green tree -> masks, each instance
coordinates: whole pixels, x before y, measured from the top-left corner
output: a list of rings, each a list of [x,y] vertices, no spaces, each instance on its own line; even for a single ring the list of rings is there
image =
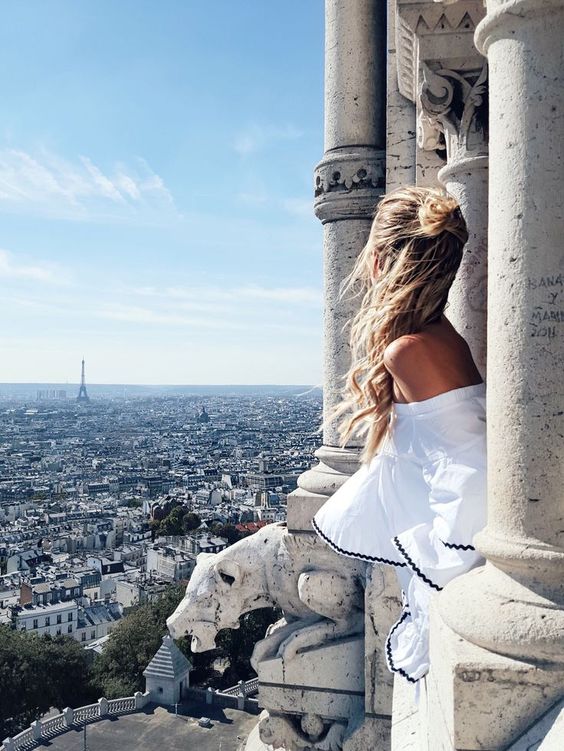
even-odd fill
[[[81,645],[72,638],[43,636],[14,630],[2,624],[0,631],[0,734],[2,738],[16,734],[53,706],[62,709],[66,706],[78,706],[89,703],[96,698],[94,688],[90,683],[88,658]]]
[[[171,585],[156,602],[140,606],[124,618],[112,632],[101,655],[96,658],[93,668],[93,682],[107,699],[130,695],[137,690],[144,690],[143,672],[161,644],[162,638],[166,633],[166,620],[172,613],[184,595],[184,585]]]
[[[188,511],[182,506],[175,506],[162,520],[151,520],[150,525],[155,535],[172,536],[180,536],[196,529],[201,525],[201,519],[197,514]]]
[[[41,656],[44,674],[50,685],[52,690],[50,702],[52,706],[62,709],[67,706],[76,707],[98,700],[99,696],[90,682],[90,661],[82,645],[74,639],[66,636],[52,636],[36,637],[31,636],[41,642]]]
[[[128,498],[126,501],[125,506],[129,508],[141,508],[143,505],[143,500],[140,498]]]
[[[184,583],[170,584],[155,602],[151,603],[151,609],[159,625],[162,629],[162,635],[166,634],[166,621],[180,603],[184,596],[186,587]]]
[[[149,522],[149,528],[151,532],[153,542],[160,534],[160,527],[161,521],[157,519],[151,519]]]
[[[200,527],[201,523],[200,517],[196,514],[192,512],[187,512],[183,518],[183,530],[186,532],[192,531]]]
[[[93,671],[94,682],[106,698],[113,698],[130,695],[138,690],[143,690],[143,671],[160,646],[163,631],[156,619],[150,605],[143,605],[127,616],[122,621],[112,632],[101,655],[95,659]]]
[[[263,608],[246,613],[239,618],[240,627],[238,629],[221,631],[216,640],[220,653],[228,657],[230,665],[221,678],[218,687],[225,688],[235,684],[240,680],[246,680],[255,674],[249,662],[256,642],[264,638],[268,627],[282,616],[282,612],[274,608]]]
[[[238,531],[234,524],[214,524],[212,530],[214,534],[227,540],[228,544],[231,545],[243,538],[249,536],[250,533],[246,531],[244,532]]]
[[[182,506],[176,506],[160,523],[160,527],[159,534],[166,536],[173,536],[182,535],[184,531],[183,528],[183,519],[185,511]]]
[[[17,733],[32,721],[49,709],[50,701],[44,690],[43,682],[37,670],[41,665],[39,645],[34,645],[25,633],[12,630],[6,626],[0,626],[0,694],[2,698],[0,705],[0,734],[3,738]]]

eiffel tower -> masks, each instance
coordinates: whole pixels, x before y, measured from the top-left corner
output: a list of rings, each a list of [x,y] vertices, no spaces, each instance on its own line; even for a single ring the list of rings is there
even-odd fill
[[[85,362],[83,358],[82,361],[81,382],[77,398],[77,401],[82,402],[89,402],[90,400],[86,390],[85,377]]]

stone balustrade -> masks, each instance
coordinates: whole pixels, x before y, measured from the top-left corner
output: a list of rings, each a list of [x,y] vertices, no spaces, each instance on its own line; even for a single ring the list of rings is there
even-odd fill
[[[73,711],[73,723],[78,724],[87,722],[95,718],[105,716],[106,712],[102,712],[102,705],[100,704],[101,700],[97,703],[84,706]]]
[[[37,720],[29,727],[12,738],[6,738],[0,746],[0,751],[18,751],[22,749],[29,750],[48,740],[69,730],[98,720],[110,715],[116,716],[141,710],[151,701],[150,692],[136,692],[134,696],[109,700],[102,698],[95,703],[78,708],[65,708],[62,713],[44,720]]]
[[[122,714],[128,712],[134,711],[136,708],[135,701],[135,697],[129,697],[125,698],[121,698],[108,701],[108,713],[114,715]]]

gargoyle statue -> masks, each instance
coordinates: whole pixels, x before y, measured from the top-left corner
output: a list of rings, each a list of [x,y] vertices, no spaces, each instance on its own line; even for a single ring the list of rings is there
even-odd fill
[[[332,640],[363,632],[363,585],[365,566],[362,562],[337,556],[313,535],[290,535],[285,524],[271,524],[219,553],[199,555],[184,598],[167,622],[170,633],[175,638],[191,634],[193,651],[206,651],[215,648],[215,638],[221,629],[239,627],[239,616],[255,609],[274,606],[282,610],[285,617],[269,628],[266,638],[255,645],[252,662],[255,671],[260,660],[276,656],[289,660],[299,651],[315,647]]]

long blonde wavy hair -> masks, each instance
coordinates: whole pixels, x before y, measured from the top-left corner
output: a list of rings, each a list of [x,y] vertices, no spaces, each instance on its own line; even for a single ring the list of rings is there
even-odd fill
[[[378,204],[367,243],[361,252],[350,275],[341,284],[340,297],[351,291],[353,297],[361,297],[360,307],[350,323],[351,367],[346,375],[343,399],[323,421],[324,427],[346,413],[338,426],[342,447],[353,434],[365,439],[360,461],[366,464],[376,454],[391,425],[393,394],[393,380],[384,363],[384,352],[389,344],[403,335],[417,333],[428,323],[439,319],[445,308],[449,291],[460,264],[464,245],[468,238],[466,224],[456,200],[440,190],[410,186],[401,188],[385,196]]]

